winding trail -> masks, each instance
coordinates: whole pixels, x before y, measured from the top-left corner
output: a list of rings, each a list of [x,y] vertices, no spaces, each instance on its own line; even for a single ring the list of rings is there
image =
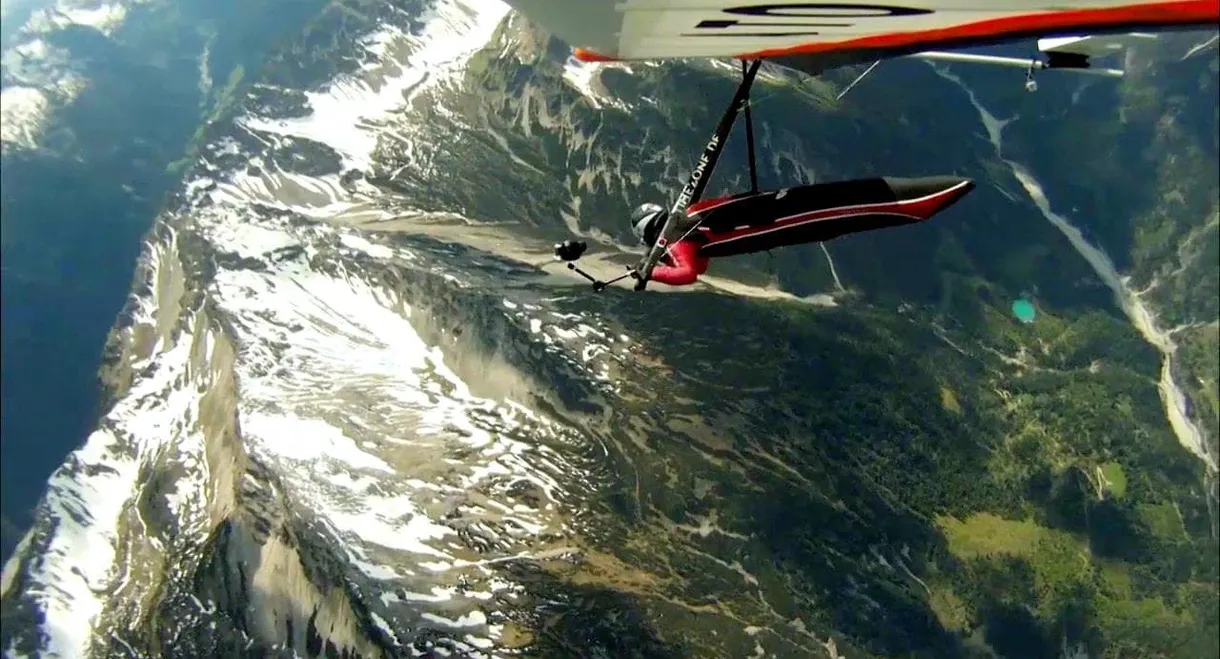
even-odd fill
[[[1081,231],[1066,218],[1054,212],[1041,185],[1026,167],[1003,157],[1002,130],[1013,119],[999,120],[982,106],[973,92],[961,79],[939,67],[932,66],[937,74],[961,87],[978,113],[999,158],[1009,166],[1014,176],[1046,219],[1062,233],[1112,291],[1119,306],[1142,337],[1162,354],[1161,374],[1158,387],[1168,421],[1180,444],[1205,463],[1211,476],[1215,477],[1218,471],[1217,458],[1209,452],[1204,432],[1189,416],[1187,398],[1173,377],[1177,345],[1172,336],[1188,326],[1166,329],[1160,328],[1156,315],[1129,285],[1129,278],[1122,276],[1104,251],[1087,240]]]

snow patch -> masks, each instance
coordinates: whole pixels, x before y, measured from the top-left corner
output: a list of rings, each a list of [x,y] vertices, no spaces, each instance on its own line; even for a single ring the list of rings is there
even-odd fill
[[[588,62],[579,61],[574,55],[566,60],[562,78],[592,104],[594,108],[600,109],[607,106],[625,110],[630,110],[630,105],[614,98],[604,92],[599,80],[600,73],[607,68],[620,68],[630,74],[631,70],[626,66],[619,64]]]
[[[37,139],[43,128],[50,108],[49,101],[44,93],[32,87],[12,86],[0,90],[0,143],[28,149],[37,148]]]
[[[118,3],[92,3],[78,2],[74,3],[61,1],[54,6],[34,12],[24,29],[35,32],[46,32],[74,26],[91,27],[108,36],[123,22],[127,14],[127,7]]]
[[[381,131],[369,122],[411,101],[430,79],[434,80],[460,71],[471,55],[488,43],[494,31],[508,11],[508,6],[497,0],[455,0],[431,9],[424,19],[425,25],[420,37],[404,34],[395,27],[367,38],[365,47],[372,54],[388,54],[400,43],[412,48],[405,62],[382,61],[355,75],[334,81],[323,91],[306,93],[312,112],[308,117],[292,119],[246,118],[243,123],[250,129],[267,133],[300,137],[329,145],[342,155],[345,167],[368,171],[373,167],[372,157]],[[370,73],[382,77],[380,85],[365,81]]]
[[[344,246],[364,252],[375,258],[384,259],[388,259],[394,256],[394,250],[388,247],[381,245],[376,245],[362,237],[349,234],[345,234],[340,237],[340,241]]]
[[[192,336],[183,334],[176,345],[158,358],[150,375],[136,379],[131,391],[106,417],[101,428],[90,435],[84,447],[72,453],[65,464],[51,476],[45,503],[47,517],[55,522],[47,548],[31,570],[31,584],[26,592],[45,613],[43,630],[49,638],[45,657],[84,657],[105,602],[101,595],[126,568],[115,563],[120,521],[137,492],[140,465],[167,446],[185,442],[201,445],[202,437],[191,437],[199,399],[188,382]],[[138,453],[134,458],[129,455],[133,449]]]
[[[245,437],[258,443],[284,460],[299,461],[312,463],[321,460],[334,460],[351,469],[365,469],[394,474],[393,469],[382,460],[362,451],[338,428],[321,420],[300,418],[290,412],[273,415],[252,411],[242,417],[242,430]]]

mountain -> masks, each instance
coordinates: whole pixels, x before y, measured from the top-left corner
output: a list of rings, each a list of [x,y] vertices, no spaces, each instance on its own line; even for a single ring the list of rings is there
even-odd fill
[[[246,68],[257,68],[281,32],[296,33],[322,7],[321,1],[286,4],[223,1],[203,3],[65,0],[54,3],[4,1],[0,87],[0,141],[4,165],[0,178],[3,263],[3,412],[2,467],[0,545],[6,558],[31,520],[28,515],[40,498],[47,477],[98,421],[97,368],[106,335],[129,292],[140,241],[171,190],[179,186],[183,173],[166,167],[181,158],[201,125],[228,103]]]
[[[624,216],[637,202],[673,196],[734,85],[734,68],[707,62],[589,66],[567,61],[567,49],[495,1],[266,3],[240,5],[264,23],[216,19],[215,38],[234,44],[225,92],[167,113],[192,126],[162,137],[153,164],[165,170],[126,306],[105,344],[103,414],[84,444],[57,469],[3,578],[3,642],[7,651],[55,656],[240,656],[849,657],[1212,656],[1218,649],[1215,481],[1202,406],[1159,393],[1191,366],[1132,321],[1136,307],[1083,246],[1102,247],[1122,277],[1184,276],[1109,229],[1122,209],[1137,223],[1173,217],[1170,245],[1208,244],[1218,229],[1205,216],[1155,204],[1161,192],[1093,213],[1056,216],[1077,202],[1088,153],[1080,146],[1056,159],[1048,141],[1133,124],[1129,140],[1154,140],[1169,108],[1184,107],[1179,148],[1143,154],[1146,158],[1095,183],[1121,191],[1147,183],[1189,146],[1207,153],[1215,94],[1161,95],[1146,116],[1120,115],[1116,95],[1187,79],[1215,88],[1215,49],[1175,63],[1173,39],[1132,63],[1153,67],[1115,90],[1048,78],[1038,95],[1014,98],[991,77],[909,61],[888,62],[838,102],[855,69],[809,81],[768,66],[754,93],[763,186],[871,175],[966,174],[981,182],[972,195],[929,223],[715,264],[708,285],[684,292],[609,290],[598,296],[549,262],[549,244],[576,233],[591,241],[590,269],[611,274],[633,258]],[[27,176],[30,199],[46,204],[45,178],[98,147],[45,145],[64,126],[104,142],[102,123],[50,116],[30,143],[5,151],[5,176]],[[1200,299],[1136,297],[1159,322],[1212,318]],[[723,160],[709,195],[744,184],[740,138]],[[1192,201],[1218,196],[1211,178],[1154,178]],[[185,17],[139,22],[150,43],[168,44]],[[1039,306],[1035,323],[1016,323],[1008,304],[1024,294]],[[138,108],[124,105],[131,132],[108,137],[117,152],[137,142]],[[102,107],[111,89],[96,84],[80,94],[82,108]],[[109,178],[133,175],[128,157],[94,165]],[[155,104],[154,94],[123,94],[124,102]],[[1190,276],[1210,277],[1201,256]]]

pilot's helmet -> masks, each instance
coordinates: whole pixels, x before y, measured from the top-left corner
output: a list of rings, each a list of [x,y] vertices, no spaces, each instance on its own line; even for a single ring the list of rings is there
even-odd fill
[[[650,240],[660,229],[667,215],[665,208],[655,203],[645,203],[637,207],[632,213],[630,219],[632,231],[642,243],[648,244]]]

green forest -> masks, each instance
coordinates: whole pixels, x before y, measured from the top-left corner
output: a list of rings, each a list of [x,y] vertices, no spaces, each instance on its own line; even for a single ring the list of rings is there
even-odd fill
[[[646,647],[645,656],[749,656],[762,637],[778,637],[779,656],[818,656],[829,637],[846,657],[1128,657],[1214,657],[1219,642],[1215,481],[1173,435],[1158,390],[1162,355],[1136,332],[1090,267],[1030,202],[990,143],[962,91],[920,64],[897,63],[839,104],[832,94],[858,72],[834,72],[813,86],[769,79],[757,110],[765,186],[806,178],[927,174],[931,155],[938,173],[968,173],[986,184],[947,216],[922,226],[853,237],[826,245],[846,288],[833,308],[704,292],[641,298],[615,292],[570,306],[616,319],[641,345],[636,367],[622,374],[624,409],[586,429],[616,448],[611,489],[595,508],[618,520],[597,536],[598,565],[552,567],[534,593],[545,601],[567,586],[645,614],[595,621],[585,606],[571,603],[552,619],[534,620],[540,656],[559,656],[596,637],[596,647]],[[525,26],[509,23],[467,72],[466,85],[479,94],[449,100],[478,131],[445,132],[443,121],[422,130],[450,147],[433,164],[480,184],[440,190],[428,200],[547,234],[562,218],[614,236],[626,231],[615,219],[632,200],[665,195],[661,181],[679,178],[700,141],[732,86],[731,75],[695,64],[608,70],[599,80],[609,98],[654,100],[621,110],[594,108],[561,80],[562,48]],[[742,259],[726,267],[737,278],[803,294],[834,289],[827,256],[813,245]],[[1088,129],[1062,119],[1069,92],[1025,102],[1012,143],[1033,143],[1036,130],[1076,131],[1081,156],[1113,126]],[[732,141],[708,194],[741,184],[742,144]],[[1077,174],[1043,167],[1047,153],[1019,149],[1040,177],[1075,182]],[[1034,290],[1039,317],[1028,325],[1013,319],[1010,303]],[[507,150],[532,165],[507,174],[477,165]],[[726,532],[691,538],[680,532],[683,523],[711,517]],[[1199,199],[1216,191],[1198,177],[1175,181]],[[429,179],[404,176],[391,184],[403,194],[424,190]],[[1058,183],[1047,193],[1061,204],[1084,204]],[[1179,359],[1207,362],[1207,352],[1188,342]],[[1157,135],[1135,131],[1131,151]],[[1114,241],[1103,246],[1114,254],[1137,248]],[[1154,168],[1169,156],[1154,150],[1146,154]],[[755,631],[735,634],[718,619]]]

